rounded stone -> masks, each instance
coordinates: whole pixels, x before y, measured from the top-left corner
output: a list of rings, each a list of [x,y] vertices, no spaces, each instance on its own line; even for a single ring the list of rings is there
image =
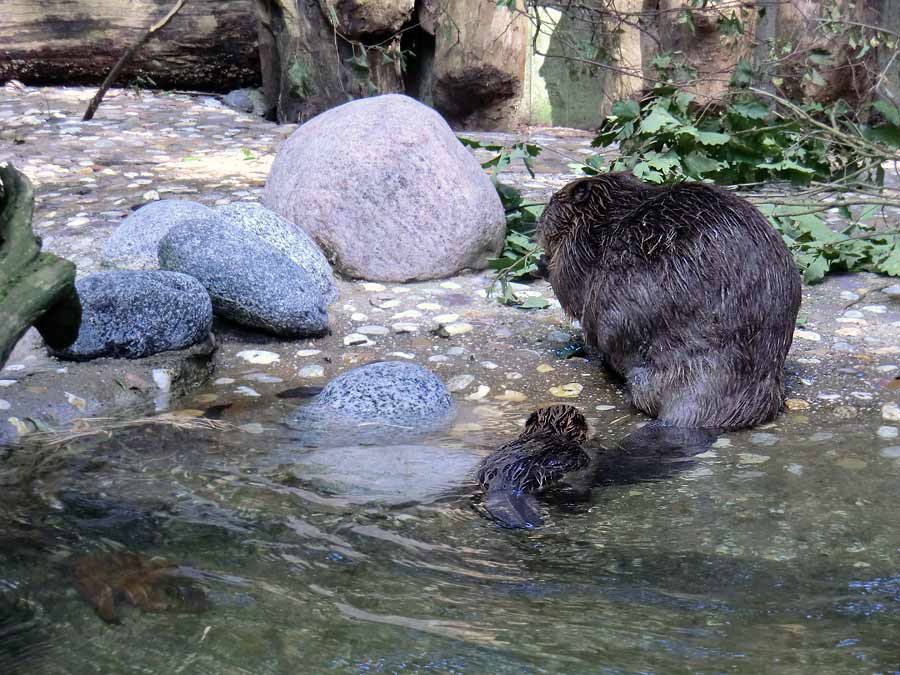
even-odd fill
[[[447,418],[453,411],[452,398],[444,383],[431,371],[417,364],[400,361],[388,361],[364,365],[346,372],[329,382],[316,399],[316,404],[343,416],[386,424],[415,425],[423,421]]]
[[[214,208],[214,211],[228,221],[256,235],[289,258],[309,275],[326,301],[331,302],[338,297],[338,291],[330,265],[321,250],[305,231],[272,211],[257,203],[245,202],[236,202]]]
[[[172,227],[184,221],[214,215],[213,210],[200,203],[186,200],[161,200],[146,204],[124,219],[103,245],[101,261],[105,265],[122,269],[143,270],[153,270],[158,268],[157,252],[159,243]]]
[[[189,276],[172,272],[154,271],[112,271],[93,274],[76,281],[76,286],[82,305],[82,322],[77,340],[67,349],[52,352],[63,359],[86,360],[100,357],[139,358],[166,351],[183,349],[206,339],[209,335],[212,322],[212,308],[209,296],[200,282]]]
[[[326,330],[328,322],[324,298],[310,275],[285,255],[260,238],[231,223],[206,220],[190,220],[173,227],[159,244],[159,261],[161,268],[188,274],[198,279],[208,291],[216,314],[240,324],[286,337],[298,337],[321,334]]]
[[[432,109],[403,95],[387,95],[357,100],[326,111],[299,127],[279,149],[264,189],[263,204],[308,231],[334,262],[336,270],[350,277],[386,281],[424,280],[447,276],[466,268],[482,269],[501,250],[505,232],[505,214],[495,188],[472,154],[461,144],[443,119]]]

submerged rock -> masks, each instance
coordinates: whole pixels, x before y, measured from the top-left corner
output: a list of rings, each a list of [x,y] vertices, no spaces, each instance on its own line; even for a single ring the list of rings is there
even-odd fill
[[[499,254],[505,234],[505,214],[495,188],[473,155],[460,143],[439,113],[403,95],[387,95],[357,100],[326,111],[298,128],[279,149],[265,187],[263,204],[310,232],[342,274],[357,278],[393,281],[423,280],[451,275],[465,268],[485,268],[488,258]]]
[[[395,504],[414,502],[425,503],[432,501],[466,482],[481,458],[479,454],[471,450],[434,447],[423,445],[393,445],[389,446],[349,446],[318,449],[295,458],[293,462],[301,467],[295,471],[304,480],[312,481],[330,493],[356,503],[376,502]]]
[[[233,224],[225,222],[217,223],[205,220],[189,220],[174,227],[162,240],[159,247],[159,263],[162,268],[188,274],[198,279],[209,293],[216,314],[243,325],[288,337],[316,335],[326,331],[328,322],[324,298],[310,274],[264,240]]]
[[[213,215],[213,210],[197,202],[183,200],[162,200],[146,204],[125,219],[102,246],[102,261],[104,265],[123,269],[150,270],[158,268],[157,250],[160,241],[172,227],[186,220]]]
[[[222,100],[223,104],[235,110],[242,112],[255,114],[260,117],[265,117],[268,111],[264,96],[260,90],[252,88],[244,88],[233,90],[224,96]]]
[[[327,303],[338,298],[338,291],[330,265],[321,250],[305,231],[272,211],[257,203],[243,202],[236,202],[215,208],[215,212],[236,225],[256,235],[289,258],[309,274]]]
[[[97,273],[78,280],[76,286],[83,308],[82,322],[77,340],[66,349],[51,352],[65,359],[87,360],[105,356],[135,359],[163,352],[182,349],[206,340],[210,332],[212,321],[212,308],[208,293],[197,280],[187,275],[155,270],[151,271],[114,271]]]

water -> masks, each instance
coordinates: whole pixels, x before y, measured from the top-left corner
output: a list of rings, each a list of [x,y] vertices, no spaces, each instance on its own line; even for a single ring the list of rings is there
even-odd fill
[[[72,445],[80,454],[36,483],[28,497],[9,487],[0,499],[0,673],[43,673],[895,673],[900,671],[900,531],[896,507],[900,493],[900,462],[882,455],[870,421],[790,422],[784,417],[772,428],[732,434],[692,466],[666,480],[609,486],[596,491],[591,505],[548,507],[545,528],[527,532],[504,530],[477,515],[470,468],[492,447],[514,435],[528,405],[463,408],[453,430],[420,438],[404,435],[371,447],[329,437],[308,448],[308,438],[278,423],[297,402],[265,398],[225,409],[221,420],[250,430],[181,430],[159,425],[118,430],[109,437],[88,437]],[[126,606],[119,626],[104,623],[75,590],[73,559],[122,549],[188,566],[207,591],[210,608],[203,614],[146,613]],[[622,434],[593,420],[603,441]]]

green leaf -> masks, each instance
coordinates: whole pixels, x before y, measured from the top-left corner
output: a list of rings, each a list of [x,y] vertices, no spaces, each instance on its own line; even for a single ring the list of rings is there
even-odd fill
[[[706,131],[700,131],[696,136],[697,142],[703,145],[710,145],[712,146],[727,144],[731,138],[730,134]]]
[[[876,271],[892,276],[900,276],[900,242],[894,244],[890,253],[876,265]]]
[[[640,126],[641,133],[648,134],[653,134],[658,132],[664,128],[677,126],[681,123],[665,109],[661,105],[656,105],[648,116],[643,119]]]
[[[610,115],[618,119],[626,120],[636,120],[640,115],[640,108],[638,102],[631,100],[626,101],[617,101],[612,105]]]
[[[829,270],[829,263],[823,256],[819,255],[803,270],[803,281],[807,284],[813,284],[822,280]]]
[[[763,120],[768,118],[770,114],[769,108],[763,103],[755,101],[744,103],[735,103],[728,107],[728,111],[730,114],[754,120]]]
[[[700,178],[705,174],[715,172],[724,167],[722,163],[711,158],[705,153],[696,149],[683,158],[682,163],[689,174],[694,177]]]
[[[528,297],[518,306],[522,309],[544,309],[548,307],[550,303],[545,297]]]

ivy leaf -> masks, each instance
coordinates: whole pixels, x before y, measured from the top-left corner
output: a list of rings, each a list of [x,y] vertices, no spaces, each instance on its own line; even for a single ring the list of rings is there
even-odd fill
[[[714,172],[726,167],[728,165],[710,158],[706,153],[698,150],[694,150],[684,157],[682,161],[686,170],[691,176],[699,178],[708,173]]]
[[[518,306],[522,309],[544,309],[548,307],[550,303],[545,297],[528,297]]]
[[[887,121],[892,125],[900,127],[900,110],[895,106],[884,100],[878,100],[873,105],[875,109],[882,113]]]
[[[631,100],[626,101],[617,101],[612,105],[611,112],[611,116],[617,119],[628,120],[634,120],[638,118],[640,114],[640,108],[638,102]]]

